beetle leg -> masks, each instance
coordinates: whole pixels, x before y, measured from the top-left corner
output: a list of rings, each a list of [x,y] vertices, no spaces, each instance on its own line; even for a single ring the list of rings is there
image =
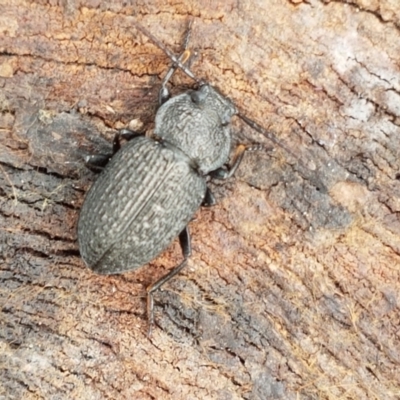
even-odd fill
[[[136,137],[141,136],[143,136],[143,133],[140,133],[126,128],[122,128],[114,137],[113,142],[113,155],[118,151],[120,150],[121,146],[121,138],[125,139],[125,140],[129,141]]]
[[[260,150],[265,150],[267,151],[272,149],[268,148],[262,145],[246,146],[242,144],[237,146],[235,153],[233,157],[233,160],[230,166],[219,168],[209,174],[213,178],[221,180],[225,180],[233,176],[243,159],[245,152],[257,151]]]
[[[170,97],[169,91],[167,87],[167,84],[177,69],[178,68],[178,64],[174,62],[163,79],[159,93],[159,105],[161,105],[167,101]],[[190,59],[192,55],[192,53],[188,48],[193,20],[190,20],[185,37],[184,44],[183,48],[184,50],[178,59],[178,62],[184,65],[185,63],[189,64]]]
[[[203,198],[202,206],[207,207],[208,207],[212,206],[216,204],[216,201],[214,196],[210,189],[210,188],[207,187],[204,199]]]
[[[210,172],[211,177],[216,179],[225,180],[229,178],[235,173],[241,162],[243,158],[244,154],[247,149],[245,145],[239,145],[236,149],[231,165],[226,168],[219,168],[214,171]]]
[[[144,134],[140,132],[134,131],[130,129],[126,128],[122,128],[124,129],[120,129],[118,133],[119,137],[124,139],[128,141],[132,140],[134,138],[139,136],[143,136]]]
[[[85,162],[87,167],[95,172],[101,172],[102,169],[107,165],[109,161],[112,157],[120,148],[120,133],[118,133],[114,136],[113,143],[113,148],[111,153],[105,154],[101,154],[89,155],[85,157]]]
[[[179,239],[180,245],[182,249],[182,253],[184,258],[182,262],[171,270],[170,272],[151,285],[147,289],[147,305],[148,327],[148,337],[150,337],[152,332],[152,328],[154,324],[154,292],[180,272],[186,264],[188,259],[192,253],[191,246],[190,234],[187,226],[179,235]]]
[[[84,158],[87,167],[94,172],[101,172],[103,168],[107,165],[109,161],[112,157],[121,147],[120,139],[122,138],[128,141],[138,136],[142,136],[144,134],[133,131],[129,129],[121,129],[114,137],[113,142],[113,146],[112,153],[106,154],[101,154],[89,155]]]
[[[107,164],[112,155],[108,154],[97,154],[95,155],[88,155],[84,157],[85,163],[88,168],[94,172],[101,172],[102,170]]]

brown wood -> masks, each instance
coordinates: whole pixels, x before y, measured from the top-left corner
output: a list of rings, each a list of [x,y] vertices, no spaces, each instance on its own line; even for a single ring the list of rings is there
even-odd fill
[[[0,274],[1,280],[0,303],[0,396],[9,399],[393,399],[400,398],[399,278],[400,262],[400,32],[400,5],[387,1],[328,1],[176,2],[148,1],[125,7],[122,1],[74,3],[4,1],[0,3]],[[96,176],[84,167],[82,155],[107,151],[116,129],[129,125],[150,130],[157,105],[157,89],[170,62],[165,54],[134,28],[133,20],[141,23],[178,55],[189,17],[195,20],[191,44],[200,53],[191,70],[213,83],[244,112],[277,136],[298,158],[277,147],[273,152],[247,154],[236,176],[225,185],[212,185],[219,201],[216,207],[201,210],[191,225],[194,252],[188,268],[156,295],[156,325],[151,341],[146,337],[145,288],[177,263],[181,257],[176,243],[149,266],[118,276],[97,276],[85,267],[80,259],[74,229],[85,192]],[[232,130],[239,141],[270,143],[237,119]],[[173,79],[174,92],[193,84],[180,72]],[[329,191],[316,190],[313,175],[322,181]]]

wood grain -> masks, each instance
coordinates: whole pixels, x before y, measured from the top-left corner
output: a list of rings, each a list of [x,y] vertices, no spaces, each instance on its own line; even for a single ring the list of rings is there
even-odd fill
[[[10,399],[395,399],[400,397],[400,342],[399,338],[400,202],[400,7],[395,2],[370,0],[340,1],[192,1],[100,2],[32,2],[2,0],[0,4],[0,397]],[[191,70],[214,84],[244,112],[283,142],[296,157],[275,146],[274,151],[248,154],[238,172],[226,185],[212,184],[219,203],[214,208],[200,210],[191,226],[194,253],[187,269],[156,295],[156,327],[150,341],[146,336],[145,296],[147,287],[181,260],[177,244],[141,270],[115,276],[97,276],[83,266],[76,241],[76,221],[85,193],[96,176],[84,167],[83,155],[107,151],[116,130],[126,126],[152,130],[160,81],[171,61],[133,26],[136,20],[178,55],[189,17],[195,20],[190,46],[199,52]],[[236,120],[231,128],[237,141],[271,145],[265,137]],[[193,85],[181,72],[172,79],[174,94]],[[312,177],[317,176],[327,188],[326,192],[317,188]]]

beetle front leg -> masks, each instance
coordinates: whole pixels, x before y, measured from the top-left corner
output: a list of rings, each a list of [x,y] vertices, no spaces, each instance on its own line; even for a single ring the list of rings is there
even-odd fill
[[[192,252],[191,247],[191,241],[189,232],[188,227],[185,227],[183,231],[179,235],[179,240],[182,252],[184,258],[182,262],[171,270],[170,272],[151,285],[147,289],[147,305],[148,327],[148,337],[150,337],[152,332],[152,328],[154,324],[154,292],[180,272],[184,267],[187,263],[187,261],[190,256]]]

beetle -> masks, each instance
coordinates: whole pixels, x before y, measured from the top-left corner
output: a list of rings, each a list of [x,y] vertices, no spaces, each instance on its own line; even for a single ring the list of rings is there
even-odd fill
[[[147,309],[150,335],[154,321],[153,310],[153,293],[182,269],[191,254],[191,241],[187,225],[201,205],[214,205],[215,199],[205,182],[207,174],[219,179],[226,179],[233,175],[240,163],[247,148],[242,145],[238,146],[231,165],[227,164],[231,150],[231,135],[229,125],[233,116],[237,114],[236,106],[212,86],[201,81],[199,87],[170,98],[166,84],[178,66],[174,63],[163,81],[159,96],[161,104],[155,116],[154,137],[148,137],[124,130],[114,138],[113,157],[105,156],[88,157],[87,161],[95,165],[107,164],[88,192],[81,209],[78,224],[78,238],[81,256],[88,267],[97,273],[114,274],[136,269],[148,263],[160,254],[178,236],[183,255],[183,261],[147,289]],[[191,57],[186,47],[178,61],[182,64]],[[129,140],[123,147],[119,144],[122,137]]]
[[[89,163],[106,166],[87,194],[80,213],[78,224],[78,238],[81,256],[88,267],[100,274],[114,274],[136,269],[148,263],[160,254],[178,236],[184,259],[168,273],[147,288],[148,335],[150,336],[154,320],[154,292],[183,269],[191,253],[191,243],[188,224],[201,205],[211,206],[216,202],[206,183],[206,176],[219,179],[227,179],[233,175],[243,158],[245,151],[262,149],[262,146],[238,146],[230,164],[228,162],[231,151],[231,137],[229,123],[236,114],[248,124],[291,153],[283,144],[257,124],[239,112],[234,104],[211,85],[196,78],[187,66],[191,56],[187,49],[190,31],[190,25],[185,41],[183,54],[177,58],[143,27],[136,23],[136,27],[167,53],[173,63],[162,82],[159,97],[160,106],[155,117],[154,137],[147,137],[128,130],[121,131],[114,139],[112,156],[93,156],[88,158]],[[167,83],[178,67],[198,83],[198,88],[170,98]],[[129,140],[121,149],[120,141],[121,137]]]

